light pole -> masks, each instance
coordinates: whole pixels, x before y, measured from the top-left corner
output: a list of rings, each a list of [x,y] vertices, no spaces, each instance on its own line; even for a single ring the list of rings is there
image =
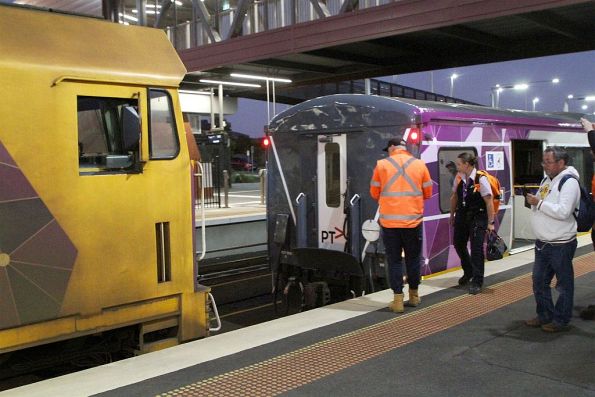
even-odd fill
[[[453,73],[450,77],[450,97],[453,97],[454,89],[454,80],[459,77],[458,76],[456,73]]]
[[[554,84],[558,84],[561,80],[558,78],[554,78],[550,80],[544,80],[532,81],[527,83],[509,84],[502,85],[498,84],[492,87],[491,88],[491,99],[492,107],[499,107],[500,92],[506,89],[513,89],[519,91],[525,91],[525,110],[527,110],[527,91],[529,87],[533,85],[547,83]]]
[[[498,108],[499,106],[500,94],[503,90],[508,89],[513,89],[519,91],[526,91],[529,86],[527,83],[520,83],[522,84],[508,85],[502,85],[498,84],[491,88],[492,94],[491,103],[492,101],[492,107]]]
[[[536,105],[539,101],[539,99],[540,98],[537,97],[533,98],[532,103],[532,111],[535,111],[536,109]]]

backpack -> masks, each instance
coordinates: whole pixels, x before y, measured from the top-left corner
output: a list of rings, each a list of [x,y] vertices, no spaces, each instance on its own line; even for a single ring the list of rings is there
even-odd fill
[[[579,183],[580,197],[579,207],[573,213],[577,223],[577,232],[586,232],[591,229],[595,220],[595,204],[590,195],[577,178],[570,174],[566,174],[561,179],[558,186],[558,190],[560,191],[564,183],[571,178],[575,179]]]
[[[474,184],[477,186],[479,185],[479,177],[483,176],[487,177],[489,183],[492,191],[493,204],[494,210],[494,214],[496,215],[498,214],[501,197],[500,195],[501,191],[500,183],[497,177],[490,174],[484,170],[477,170]]]

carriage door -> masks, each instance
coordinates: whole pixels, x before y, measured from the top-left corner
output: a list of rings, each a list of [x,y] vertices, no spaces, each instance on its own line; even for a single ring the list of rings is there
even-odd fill
[[[343,251],[346,241],[343,234],[344,224],[344,194],[346,190],[346,174],[347,170],[346,159],[346,134],[340,135],[320,136],[318,140],[317,167],[318,182],[317,187],[318,206],[317,210],[318,216],[318,247]]]
[[[537,190],[543,177],[543,169],[541,165],[544,142],[541,140],[512,140],[513,170],[512,169],[513,179],[513,245],[511,250],[532,245],[535,238],[531,225],[531,211],[530,206],[526,205],[524,193],[529,192],[534,194]]]

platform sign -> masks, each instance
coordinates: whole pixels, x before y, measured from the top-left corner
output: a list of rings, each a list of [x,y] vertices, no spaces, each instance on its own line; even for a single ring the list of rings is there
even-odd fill
[[[504,153],[500,151],[496,152],[492,151],[488,151],[486,154],[486,170],[491,171],[504,170]]]

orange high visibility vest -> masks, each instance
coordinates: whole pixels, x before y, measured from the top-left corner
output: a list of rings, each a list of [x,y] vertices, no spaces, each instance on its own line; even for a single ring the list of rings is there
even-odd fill
[[[382,226],[388,228],[413,228],[419,225],[423,219],[424,201],[432,196],[432,182],[428,168],[423,161],[414,157],[407,151],[403,149],[398,149],[389,157],[378,161],[370,185],[370,195],[379,202],[379,221]]]

